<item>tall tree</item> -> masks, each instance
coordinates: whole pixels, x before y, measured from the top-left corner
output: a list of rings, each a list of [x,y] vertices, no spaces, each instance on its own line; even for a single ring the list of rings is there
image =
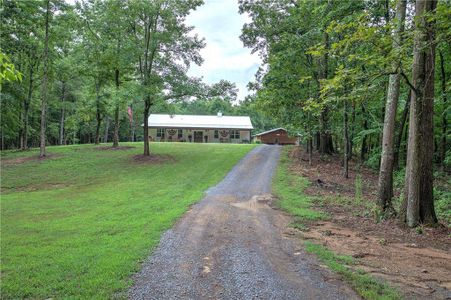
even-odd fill
[[[49,26],[51,14],[50,0],[46,0],[45,5],[46,8],[45,13],[45,32],[44,41],[43,64],[43,80],[42,84],[41,107],[40,144],[40,157],[42,158],[46,156],[46,116],[48,96],[49,67]]]
[[[436,223],[437,219],[434,208],[433,189],[433,147],[434,143],[433,136],[433,113],[434,91],[435,59],[435,22],[434,17],[437,1],[431,0],[417,0],[415,6],[415,19],[414,52],[412,76],[412,95],[409,120],[409,131],[404,195],[405,199],[401,213],[402,218],[412,227],[422,223]]]
[[[204,47],[204,42],[198,39],[197,35],[191,37],[189,33],[193,29],[184,23],[185,19],[189,12],[203,3],[199,0],[195,0],[187,2],[179,0],[173,1],[156,1],[150,2],[141,0],[131,3],[131,10],[135,19],[132,28],[135,35],[136,48],[140,51],[137,59],[139,76],[143,91],[143,99],[144,105],[143,112],[144,156],[150,156],[148,124],[148,119],[152,105],[165,98],[162,94],[165,89],[170,91],[173,87],[167,84],[161,79],[186,72],[186,66],[193,62],[199,65],[202,61],[198,51]]]
[[[400,92],[401,70],[401,58],[397,58],[393,63],[393,74],[389,75],[389,80],[387,96],[385,107],[384,126],[383,131],[381,160],[378,185],[378,203],[380,211],[387,212],[392,210],[391,200],[393,196],[393,175],[394,153],[394,143],[395,123],[399,96]],[[398,0],[396,10],[396,27],[393,36],[393,48],[396,53],[403,54],[403,37],[407,0]]]
[[[442,137],[441,135],[440,150],[440,162],[443,170],[445,166],[445,162],[447,147],[447,134],[448,136],[447,129],[448,131],[447,116],[448,111],[447,104],[447,97],[446,92],[447,94],[446,85],[447,81],[445,69],[445,59],[443,53],[443,51],[439,51],[440,63],[440,75],[441,82],[440,86],[441,88],[442,100],[443,110],[441,118],[441,131]]]

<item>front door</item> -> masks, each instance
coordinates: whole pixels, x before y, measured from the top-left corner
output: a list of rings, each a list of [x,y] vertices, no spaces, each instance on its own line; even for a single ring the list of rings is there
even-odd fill
[[[202,143],[203,141],[203,132],[201,131],[194,131],[194,142],[197,143]]]

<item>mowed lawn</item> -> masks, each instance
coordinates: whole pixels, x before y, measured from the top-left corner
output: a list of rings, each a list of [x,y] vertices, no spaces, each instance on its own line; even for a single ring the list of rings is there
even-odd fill
[[[162,233],[172,225],[192,204],[201,199],[205,190],[219,182],[236,163],[255,146],[250,145],[165,143],[151,143],[151,153],[172,156],[172,160],[156,164],[133,161],[133,156],[142,153],[142,143],[122,143],[136,148],[121,150],[100,150],[93,145],[49,147],[48,152],[54,156],[44,161],[22,159],[28,156],[37,156],[37,150],[22,152],[3,152],[1,174],[1,298],[99,298],[126,297],[126,291],[131,282],[131,276],[157,244]]]

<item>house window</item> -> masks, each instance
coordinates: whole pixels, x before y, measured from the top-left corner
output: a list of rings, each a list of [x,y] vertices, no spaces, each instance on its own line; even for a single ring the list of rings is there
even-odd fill
[[[231,130],[230,133],[230,138],[233,139],[239,139],[240,137],[240,132],[237,130]]]
[[[164,138],[165,136],[165,129],[161,128],[158,128],[157,130],[157,134],[156,136],[160,138]]]
[[[214,138],[217,139],[219,138],[219,132],[220,131],[216,130],[214,132]]]
[[[180,138],[178,139],[183,138],[183,131],[184,130],[180,129],[178,131],[178,138]]]

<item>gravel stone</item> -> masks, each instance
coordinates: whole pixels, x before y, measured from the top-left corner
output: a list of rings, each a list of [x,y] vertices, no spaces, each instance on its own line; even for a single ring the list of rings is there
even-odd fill
[[[143,263],[141,271],[133,276],[133,285],[129,291],[129,299],[360,299],[347,285],[337,279],[327,270],[321,268],[313,256],[305,253],[298,238],[282,234],[291,220],[285,214],[270,207],[271,182],[279,159],[281,146],[262,145],[255,148],[242,159],[219,184],[209,189],[204,198],[182,217],[177,224],[163,235],[159,245],[148,259]]]

